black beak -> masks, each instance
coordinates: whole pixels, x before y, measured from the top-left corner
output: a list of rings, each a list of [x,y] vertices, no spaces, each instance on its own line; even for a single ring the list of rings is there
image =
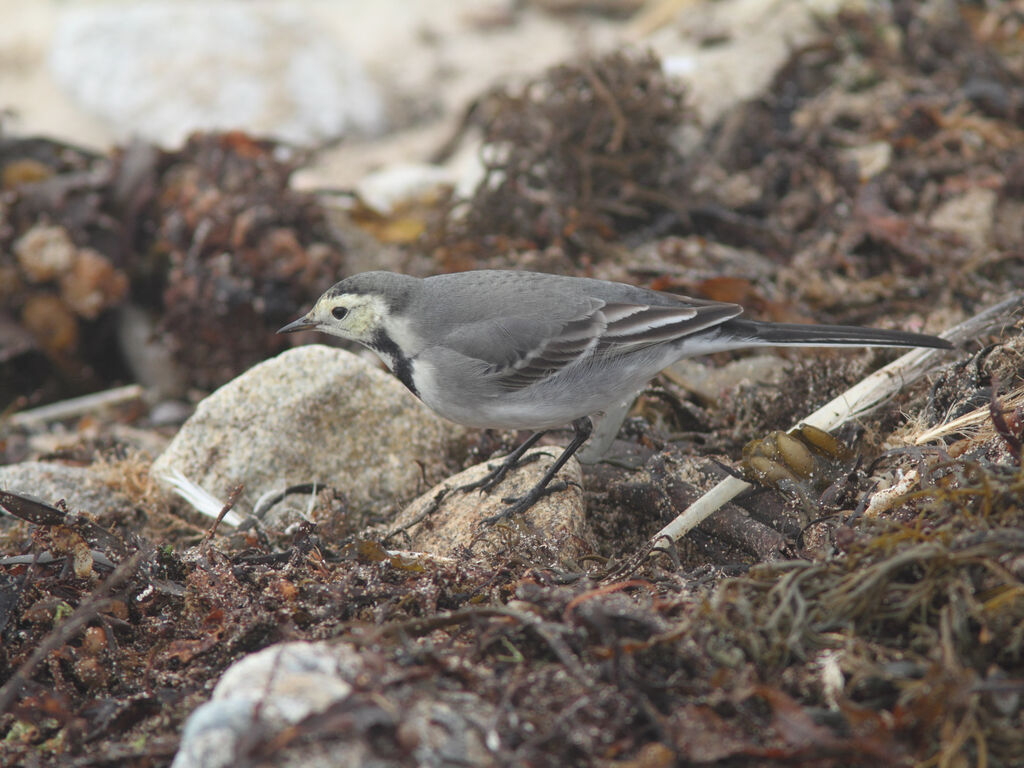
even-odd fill
[[[309,319],[308,314],[284,326],[277,331],[277,334],[290,333],[315,328],[317,324]]]

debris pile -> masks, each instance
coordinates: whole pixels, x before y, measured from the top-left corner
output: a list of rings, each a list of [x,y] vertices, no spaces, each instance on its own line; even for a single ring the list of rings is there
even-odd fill
[[[484,176],[467,204],[456,203],[448,221],[440,259],[482,259],[497,245],[502,250],[556,247],[574,255],[600,247],[600,242],[616,239],[652,225],[661,213],[675,209],[687,186],[686,162],[674,138],[687,117],[682,89],[663,73],[660,61],[653,56],[618,52],[577,64],[559,65],[518,89],[500,89],[479,99],[468,119],[482,128]]]
[[[0,627],[0,762],[21,765],[169,764],[185,726],[232,664],[268,648],[321,656],[328,638],[340,659],[330,701],[266,735],[287,684],[279,679],[246,711],[238,758],[260,763],[343,747],[378,765],[465,763],[634,766],[684,764],[903,765],[1018,765],[1024,750],[1024,361],[1024,327],[1019,306],[948,353],[924,380],[862,414],[834,435],[766,433],[798,420],[894,352],[803,355],[743,368],[726,353],[712,361],[719,376],[689,387],[678,370],[647,392],[617,441],[623,460],[585,469],[582,484],[589,534],[542,539],[514,521],[500,524],[483,548],[475,541],[428,555],[403,549],[414,526],[436,532],[431,503],[403,527],[389,528],[405,499],[362,502],[353,489],[292,486],[275,498],[308,497],[277,525],[238,487],[207,516],[157,493],[137,444],[162,441],[155,410],[136,398],[101,417],[89,412],[0,426],[0,456],[18,457],[3,473],[49,462],[47,478],[92,478],[85,510],[0,485]],[[487,94],[468,119],[485,137],[486,179],[470,199],[441,203],[418,243],[394,245],[425,269],[539,265],[740,303],[762,319],[842,322],[939,332],[1020,291],[1024,281],[1024,57],[1012,4],[898,1],[824,23],[821,42],[796,51],[768,94],[727,114],[701,138],[678,136],[688,119],[682,96],[650,55],[617,54],[553,69],[524,87]],[[153,332],[188,372],[189,384],[212,387],[279,348],[271,331],[346,271],[345,256],[315,199],[287,189],[298,158],[244,135],[195,136],[179,153],[134,146],[104,159],[45,143],[1,144],[0,255],[0,382],[27,402],[59,396],[54,370],[110,383],[128,374],[96,351],[113,337],[114,311],[133,301],[154,312]],[[746,444],[746,468],[760,485],[660,552],[643,549],[649,538],[719,478],[741,472]],[[72,319],[77,341],[57,347],[25,308],[46,298],[64,308],[40,314]],[[484,461],[522,436],[469,433],[464,465]],[[299,458],[319,436],[312,427],[281,438]],[[437,723],[467,740],[437,747]],[[432,483],[424,466],[409,482],[422,494]],[[95,284],[62,278],[74,269],[103,277]]]

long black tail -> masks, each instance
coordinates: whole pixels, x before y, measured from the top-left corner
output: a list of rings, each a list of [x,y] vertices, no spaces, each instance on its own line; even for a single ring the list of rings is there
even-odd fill
[[[742,338],[749,338],[752,343],[769,345],[824,346],[848,346],[922,347],[944,349],[952,348],[952,344],[944,339],[935,336],[899,331],[835,325],[811,325],[763,322],[741,319],[732,319],[718,326],[722,332]]]

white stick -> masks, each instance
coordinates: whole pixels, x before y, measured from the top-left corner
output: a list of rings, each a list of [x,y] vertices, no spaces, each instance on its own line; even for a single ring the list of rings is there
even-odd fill
[[[65,400],[14,414],[10,417],[9,424],[16,427],[21,427],[69,418],[110,406],[143,397],[144,388],[137,384],[132,384]]]
[[[792,427],[791,431],[803,423],[829,431],[854,416],[861,415],[882,402],[903,387],[917,380],[929,369],[934,358],[941,350],[929,349],[914,349],[866,378]],[[651,543],[656,546],[661,539],[678,540],[716,510],[752,486],[744,481],[734,477],[728,477],[720,482],[697,500],[654,536]],[[1024,303],[1024,293],[1012,297],[940,335],[954,343],[959,343],[979,335],[984,330],[1003,320]]]

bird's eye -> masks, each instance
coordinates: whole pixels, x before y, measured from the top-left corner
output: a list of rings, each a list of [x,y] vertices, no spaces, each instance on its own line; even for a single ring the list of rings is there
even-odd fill
[[[332,316],[337,320],[341,320],[347,315],[349,310],[343,306],[336,306],[331,311]]]

